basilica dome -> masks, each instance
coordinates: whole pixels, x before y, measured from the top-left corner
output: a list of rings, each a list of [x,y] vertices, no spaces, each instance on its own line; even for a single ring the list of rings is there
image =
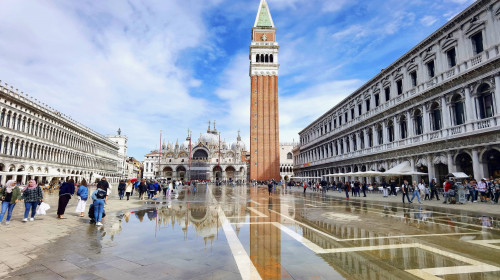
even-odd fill
[[[219,136],[215,134],[207,132],[207,133],[202,134],[200,138],[200,142],[207,145],[218,145],[219,143]]]
[[[183,150],[188,150],[189,148],[189,141],[187,140],[185,141],[180,145],[180,149]]]

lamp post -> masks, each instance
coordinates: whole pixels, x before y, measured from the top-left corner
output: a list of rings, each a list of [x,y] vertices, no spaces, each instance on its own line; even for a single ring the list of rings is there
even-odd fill
[[[191,142],[191,132],[188,128],[188,132],[189,148],[189,156],[188,163],[189,161],[188,168],[188,180],[190,183],[191,179],[191,156],[192,158],[191,153],[192,153]]]

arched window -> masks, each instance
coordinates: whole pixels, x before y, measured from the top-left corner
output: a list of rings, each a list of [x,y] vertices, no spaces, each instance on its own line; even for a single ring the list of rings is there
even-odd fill
[[[414,115],[414,119],[415,135],[422,135],[423,133],[423,123],[422,114],[420,110],[416,110]]]
[[[383,130],[381,125],[379,125],[377,131],[378,140],[378,144],[381,145],[383,144]]]
[[[289,152],[287,155],[287,159],[293,159],[293,157],[292,153]]]
[[[266,63],[269,62],[269,57],[267,53],[265,56],[265,61]]]
[[[2,111],[0,115],[0,125],[2,126],[4,125],[5,115],[5,111]]]
[[[11,115],[10,113],[7,114],[6,125],[5,125],[8,129],[10,127],[10,123]]]
[[[271,54],[270,57],[270,62],[273,63],[273,54]]]
[[[457,94],[452,98],[452,102],[451,107],[453,114],[453,121],[454,125],[461,125],[465,123],[464,103],[462,98],[461,96]]]
[[[432,130],[435,131],[441,130],[442,126],[441,125],[441,111],[438,104],[436,103],[432,105],[430,112],[431,118]]]
[[[387,130],[388,132],[389,142],[393,142],[395,138],[394,137],[394,124],[391,120],[388,124]]]
[[[256,56],[256,62],[259,63],[260,61],[260,56],[258,53]]]
[[[478,90],[478,97],[479,117],[482,119],[488,118],[492,117],[494,113],[493,102],[493,93],[488,85],[482,85]]]
[[[259,55],[262,56],[260,58],[260,62],[263,63],[265,62],[264,55],[263,54]]]
[[[400,121],[400,135],[401,139],[406,139],[408,134],[407,131],[407,122],[406,117],[402,117]]]

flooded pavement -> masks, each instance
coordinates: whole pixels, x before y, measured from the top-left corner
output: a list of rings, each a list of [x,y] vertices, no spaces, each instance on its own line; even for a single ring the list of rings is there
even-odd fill
[[[201,186],[196,193],[184,190],[167,199],[148,201],[144,207],[118,213],[109,213],[102,228],[83,223],[71,234],[39,249],[38,257],[27,266],[11,274],[12,279],[163,279],[500,279],[500,215],[481,215],[460,211],[416,205],[405,207],[400,204],[384,202],[348,201],[333,197],[293,192],[269,195],[266,188]]]

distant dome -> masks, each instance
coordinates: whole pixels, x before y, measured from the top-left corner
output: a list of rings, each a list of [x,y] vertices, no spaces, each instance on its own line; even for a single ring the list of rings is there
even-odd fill
[[[214,145],[218,145],[219,140],[217,135],[210,133],[204,133],[200,138],[200,142],[204,143],[202,144]]]
[[[180,149],[184,150],[188,150],[189,148],[189,141],[187,140],[185,141],[180,145]]]

